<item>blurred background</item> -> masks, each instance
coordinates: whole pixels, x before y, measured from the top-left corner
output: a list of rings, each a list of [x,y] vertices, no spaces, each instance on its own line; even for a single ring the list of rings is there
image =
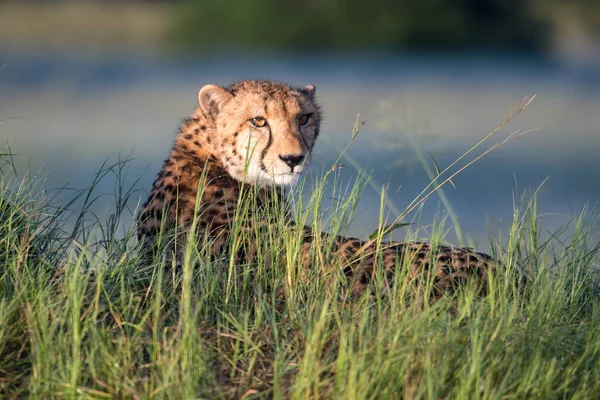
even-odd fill
[[[372,173],[371,185],[367,188],[350,231],[364,237],[375,229],[379,208],[379,188],[389,184],[389,210],[393,219],[429,182],[423,160],[433,169],[430,154],[442,169],[501,123],[511,105],[537,93],[534,103],[497,134],[494,142],[517,130],[538,129],[508,143],[453,179],[454,186],[444,187],[445,204],[439,196],[429,198],[420,221],[425,227],[448,210],[461,224],[466,237],[461,238],[450,228],[447,240],[463,240],[486,250],[488,230],[506,233],[512,218],[514,201],[526,190],[543,184],[539,192],[540,224],[551,232],[600,198],[600,2],[593,0],[309,0],[302,2],[287,0],[130,0],[0,0],[0,109],[0,147],[10,144],[21,177],[29,171],[44,180],[43,187],[50,196],[62,187],[85,188],[103,162],[131,156],[126,179],[138,189],[130,202],[133,209],[144,195],[172,144],[180,118],[188,115],[195,106],[197,89],[210,82],[225,85],[244,78],[265,78],[285,81],[297,85],[314,84],[326,118],[313,160],[313,171],[319,173],[332,167],[341,149],[349,142],[357,114],[367,122],[341,162],[348,167],[339,170],[342,179],[351,183],[360,168]],[[113,209],[114,180],[108,179],[97,188],[103,195],[93,211],[108,216]]]

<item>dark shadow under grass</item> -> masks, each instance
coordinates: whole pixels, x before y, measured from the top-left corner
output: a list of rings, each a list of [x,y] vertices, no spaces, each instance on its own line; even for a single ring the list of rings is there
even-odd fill
[[[470,285],[432,304],[421,300],[428,295],[402,279],[403,265],[399,265],[394,282],[376,276],[372,294],[352,300],[345,293],[345,278],[340,269],[320,267],[333,264],[325,241],[307,266],[298,260],[299,239],[289,228],[283,215],[269,214],[273,222],[263,229],[233,232],[230,245],[230,255],[252,242],[258,244],[252,264],[237,266],[229,255],[210,255],[210,246],[195,246],[201,239],[188,235],[183,244],[181,265],[175,266],[167,250],[145,263],[133,229],[120,226],[135,214],[124,205],[133,192],[119,189],[113,215],[104,222],[89,212],[95,188],[73,194],[74,201],[58,206],[40,197],[35,185],[2,177],[0,192],[0,396],[4,398],[256,398],[596,398],[600,396],[600,311],[598,214],[587,209],[567,228],[541,243],[534,193],[516,206],[513,225],[508,238],[491,238],[494,255],[504,266],[490,276],[484,298]],[[328,210],[319,209],[325,185],[318,181],[307,204],[297,203],[296,218],[321,230],[322,215],[327,215],[329,231],[343,233],[365,182],[335,188],[343,200]],[[120,179],[123,163],[103,166],[95,179],[104,179],[111,174]],[[515,285],[514,270],[525,269],[529,278],[525,285]],[[440,226],[433,240],[442,241]],[[69,215],[76,203],[80,211]],[[66,219],[76,222],[67,229]]]

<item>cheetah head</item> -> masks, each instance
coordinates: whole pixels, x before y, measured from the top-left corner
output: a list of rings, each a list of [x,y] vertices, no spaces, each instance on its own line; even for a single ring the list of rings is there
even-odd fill
[[[314,98],[315,87],[294,88],[278,82],[252,80],[239,82],[226,88],[215,85],[207,85],[201,88],[198,95],[199,107],[210,126],[214,152],[226,168],[229,174],[238,180],[253,184],[266,185],[287,185],[295,183],[301,174],[308,166],[312,150],[319,132],[320,114]]]

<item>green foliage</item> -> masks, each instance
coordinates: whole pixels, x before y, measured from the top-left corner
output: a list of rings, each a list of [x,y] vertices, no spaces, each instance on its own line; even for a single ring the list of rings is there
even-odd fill
[[[492,239],[495,256],[505,267],[491,275],[486,298],[481,298],[469,287],[432,305],[419,299],[427,297],[413,288],[408,280],[397,278],[388,292],[375,282],[372,295],[349,301],[344,292],[345,278],[325,242],[315,252],[311,263],[302,267],[297,258],[300,241],[288,225],[281,210],[263,210],[273,223],[252,231],[233,231],[230,256],[249,243],[260,243],[255,262],[236,266],[230,257],[210,258],[210,246],[197,248],[198,237],[188,236],[180,268],[173,265],[167,252],[157,254],[152,262],[144,262],[132,227],[118,235],[113,222],[133,219],[119,200],[115,204],[115,216],[103,222],[87,211],[95,198],[94,186],[74,196],[85,200],[74,216],[79,225],[64,231],[65,207],[31,201],[35,192],[18,190],[22,185],[3,178],[0,187],[14,210],[28,209],[28,215],[2,211],[0,229],[5,235],[0,273],[0,398],[234,398],[245,396],[285,398],[597,398],[600,394],[600,250],[597,214],[587,209],[563,230],[544,242],[539,232],[534,194],[516,205],[514,225],[502,248]],[[344,188],[332,171],[335,197],[345,200],[323,210],[326,184],[318,180],[306,205],[295,204],[297,219],[320,229],[324,217],[335,234],[346,227],[365,182]],[[119,176],[124,164],[105,165],[96,177]],[[515,287],[514,269],[525,267],[530,278],[525,286]],[[24,235],[24,218],[41,222],[30,225],[43,236]],[[39,257],[26,257],[33,247],[45,249]],[[437,226],[433,234],[438,238],[445,227]],[[321,217],[310,219],[303,207]],[[402,276],[401,264],[396,276]]]
[[[188,0],[181,5],[173,26],[172,38],[174,42],[187,46],[222,49],[237,48],[253,51],[289,49],[299,50],[358,49],[388,49],[397,50],[405,47],[538,49],[544,46],[548,30],[531,12],[531,1],[515,0],[403,0],[376,0],[368,2],[360,0],[309,0],[302,2],[286,0],[214,0],[200,1]]]

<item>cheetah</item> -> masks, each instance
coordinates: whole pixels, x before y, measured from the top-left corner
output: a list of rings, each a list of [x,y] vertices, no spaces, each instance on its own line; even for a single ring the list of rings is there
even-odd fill
[[[199,89],[197,109],[182,124],[170,154],[154,182],[149,197],[143,206],[138,218],[138,237],[146,244],[151,243],[161,229],[177,227],[185,229],[194,223],[206,237],[216,239],[221,244],[226,242],[231,229],[230,224],[241,198],[251,193],[256,197],[252,203],[254,208],[274,203],[286,204],[284,188],[295,183],[309,165],[312,151],[319,134],[322,113],[316,102],[314,86],[294,87],[273,81],[244,80],[227,87],[207,85]],[[302,236],[301,259],[324,237],[332,238],[334,256],[343,261],[343,274],[347,277],[352,293],[362,293],[369,288],[379,264],[391,279],[400,259],[411,265],[409,278],[421,276],[427,271],[432,279],[434,292],[441,295],[471,277],[483,282],[494,262],[490,256],[469,249],[415,242],[398,242],[376,243],[313,231],[310,227],[297,226],[290,219],[289,228],[299,230]],[[250,207],[243,216],[250,225],[257,222],[251,220],[255,210]]]

